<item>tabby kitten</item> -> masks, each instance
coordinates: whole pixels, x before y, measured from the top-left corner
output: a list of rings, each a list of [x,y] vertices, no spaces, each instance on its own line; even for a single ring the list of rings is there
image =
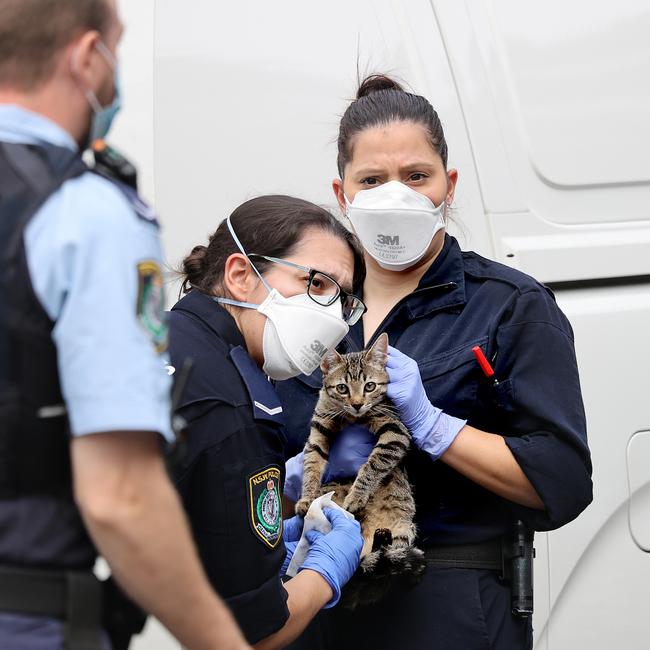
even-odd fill
[[[410,445],[410,434],[385,398],[388,380],[385,364],[387,359],[388,337],[384,332],[367,351],[342,355],[332,351],[322,362],[323,384],[311,424],[311,430],[305,448],[302,498],[296,503],[296,513],[304,516],[313,500],[324,493],[335,491],[334,501],[353,514],[360,523],[364,541],[361,569],[364,574],[420,573],[424,568],[423,552],[413,546],[416,534],[414,522],[415,503],[403,463]],[[364,425],[377,436],[376,443],[367,461],[359,470],[356,478],[341,482],[321,483],[329,457],[330,445],[342,428],[353,422]]]

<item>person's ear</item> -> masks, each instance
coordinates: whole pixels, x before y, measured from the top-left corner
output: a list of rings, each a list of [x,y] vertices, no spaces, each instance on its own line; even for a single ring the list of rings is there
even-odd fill
[[[336,198],[342,213],[345,215],[347,211],[347,208],[345,200],[345,196],[343,186],[343,180],[337,178],[332,181],[332,187]]]
[[[447,191],[445,199],[447,206],[450,206],[453,202],[456,187],[458,179],[458,170],[452,168],[447,171],[448,184],[447,185]]]
[[[70,68],[77,81],[81,86],[84,91],[89,90],[97,94],[100,88],[102,81],[105,76],[100,68],[101,65],[105,65],[101,56],[97,51],[97,45],[101,38],[99,32],[95,30],[91,30],[86,32],[69,45]]]
[[[235,300],[243,302],[249,302],[249,298],[259,283],[259,278],[252,268],[250,263],[247,257],[240,253],[232,253],[225,262],[223,284],[228,296]]]

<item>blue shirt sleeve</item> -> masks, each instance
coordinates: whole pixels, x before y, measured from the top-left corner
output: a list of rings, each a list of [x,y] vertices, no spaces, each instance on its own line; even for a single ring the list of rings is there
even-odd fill
[[[173,437],[170,426],[170,378],[165,370],[166,324],[152,315],[162,303],[161,249],[156,225],[137,217],[124,195],[111,182],[88,172],[79,178],[69,181],[45,203],[30,223],[25,233],[25,244],[30,275],[37,297],[55,324],[53,338],[57,348],[62,391],[66,403],[72,434],[78,436],[98,432],[122,430],[157,431],[170,441]]]

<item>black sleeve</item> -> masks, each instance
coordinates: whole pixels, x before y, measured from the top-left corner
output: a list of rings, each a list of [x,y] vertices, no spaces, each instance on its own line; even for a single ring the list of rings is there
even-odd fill
[[[576,518],[592,500],[591,460],[587,442],[586,423],[580,387],[572,330],[568,321],[557,306],[551,294],[541,288],[517,296],[512,308],[498,328],[496,339],[497,346],[496,375],[501,381],[496,390],[503,416],[504,430],[497,432],[504,435],[508,446],[545,505],[544,512],[509,503],[515,515],[537,530],[552,530]]]
[[[227,602],[249,643],[253,644],[282,628],[288,619],[287,594],[279,575],[285,553],[281,524],[277,539],[263,539],[255,530],[256,503],[260,492],[251,492],[251,479],[270,469],[277,478],[279,496],[284,473],[284,458],[281,440],[273,428],[242,417],[242,408],[216,402],[202,401],[180,410],[189,423],[189,445],[187,457],[176,473],[176,482],[188,515],[202,562],[209,579],[216,591]]]

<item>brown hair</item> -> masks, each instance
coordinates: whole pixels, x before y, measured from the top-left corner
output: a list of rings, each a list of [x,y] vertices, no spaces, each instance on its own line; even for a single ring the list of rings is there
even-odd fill
[[[360,132],[366,129],[399,121],[411,122],[425,126],[431,146],[441,157],[445,170],[447,166],[447,145],[439,116],[427,99],[421,96],[406,92],[399,83],[384,75],[369,75],[360,85],[356,98],[348,107],[341,120],[338,138],[338,155],[337,162],[339,174],[343,178],[345,166],[352,158],[353,139]]]
[[[356,236],[351,232],[328,211],[308,201],[284,195],[269,195],[252,199],[239,206],[230,216],[231,224],[246,253],[282,258],[291,255],[307,228],[315,227],[348,243],[354,259],[353,287],[356,292],[362,287],[365,276],[365,264],[363,250]],[[224,220],[210,237],[208,245],[197,245],[183,261],[181,273],[184,277],[182,291],[187,294],[193,287],[209,294],[222,282],[226,260],[231,254],[240,252]],[[261,274],[271,264],[262,258],[255,258],[255,266]]]
[[[107,0],[0,0],[0,85],[9,85],[24,91],[32,90],[48,80],[54,71],[60,51],[82,32],[93,30],[103,33],[108,28],[111,12]]]

